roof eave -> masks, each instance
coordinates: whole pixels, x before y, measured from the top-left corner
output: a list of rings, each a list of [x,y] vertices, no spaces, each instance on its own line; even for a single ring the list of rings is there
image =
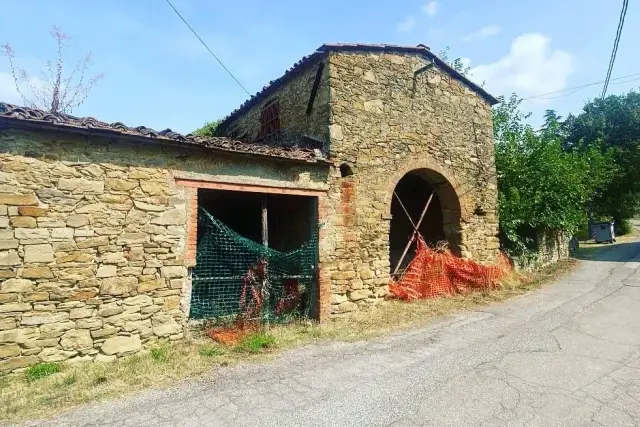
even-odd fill
[[[266,158],[279,161],[311,164],[332,165],[333,163],[327,159],[305,159],[293,157],[289,157],[263,153],[256,153],[226,149],[220,147],[200,145],[190,141],[176,141],[168,138],[160,137],[151,137],[140,135],[131,135],[114,130],[91,128],[84,128],[26,119],[22,119],[0,116],[0,129],[5,125],[18,129],[31,130],[44,130],[50,132],[57,132],[69,134],[88,136],[94,135],[102,137],[107,137],[116,138],[122,140],[134,141],[149,144],[156,142],[169,146],[180,148],[193,148],[205,151],[209,150],[232,155],[240,155],[248,157],[261,158]]]

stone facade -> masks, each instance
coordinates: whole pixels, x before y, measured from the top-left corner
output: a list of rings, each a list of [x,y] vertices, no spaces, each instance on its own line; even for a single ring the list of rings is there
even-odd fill
[[[300,137],[305,136],[327,143],[329,136],[329,129],[327,125],[329,118],[329,88],[328,84],[329,74],[328,69],[321,60],[310,61],[310,62],[300,69],[288,80],[287,84],[279,87],[268,95],[251,105],[234,119],[226,121],[224,131],[225,135],[253,141],[259,138],[260,126],[260,116],[264,106],[274,100],[279,100],[280,125],[284,133],[282,143],[300,143]],[[319,86],[313,101],[311,110],[307,114],[307,109],[318,68],[321,64]]]
[[[447,239],[461,255],[485,262],[494,261],[499,249],[497,207],[497,186],[494,161],[491,104],[483,96],[438,66],[429,67],[430,61],[422,55],[404,52],[338,51],[327,51],[318,61],[323,61],[330,77],[322,83],[328,91],[329,114],[318,118],[329,133],[329,156],[334,164],[327,181],[329,189],[320,220],[327,237],[321,241],[320,260],[326,280],[331,283],[331,313],[337,315],[354,310],[360,305],[376,303],[386,295],[390,276],[389,238],[393,192],[399,180],[408,173],[419,173],[435,190],[442,206],[444,229]],[[245,128],[250,135],[259,125],[259,102],[252,109],[235,114],[223,124],[239,132]],[[293,79],[263,98],[264,102],[289,93],[289,84],[298,93],[311,90],[310,81]],[[298,96],[297,104],[290,108],[296,111],[305,111],[305,96]],[[344,165],[354,172],[351,176],[341,176],[340,165]],[[287,117],[282,111],[282,124],[297,117]],[[305,123],[291,125],[304,130]]]
[[[188,148],[180,148],[55,133],[0,129],[0,372],[10,371],[43,361],[110,359],[137,352],[158,338],[174,340],[182,338],[190,300],[189,266],[193,265],[194,230],[187,230],[195,221],[195,189],[178,185],[181,180],[243,183],[284,188],[325,188],[326,174],[316,166],[294,165],[249,157],[226,155]]]

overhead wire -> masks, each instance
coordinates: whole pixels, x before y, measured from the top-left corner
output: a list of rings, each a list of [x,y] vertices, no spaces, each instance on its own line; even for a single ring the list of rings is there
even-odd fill
[[[250,96],[252,95],[233,74],[225,65],[221,60],[209,47],[193,28],[180,13],[171,2],[170,0],[165,0],[173,10],[182,21],[191,31],[200,42],[206,49],[217,61],[222,67],[245,92]]]
[[[610,60],[607,73],[605,80],[601,97],[604,98],[606,94],[617,54],[618,49],[626,15],[628,6],[628,0],[623,0],[623,3],[615,38]]]
[[[522,98],[522,101],[533,99],[554,99],[559,98],[570,95],[582,89],[593,86],[601,84],[605,82],[603,79],[602,81],[598,81],[568,88],[556,91],[549,92]],[[609,79],[611,80],[612,84],[620,84],[632,82],[640,79],[640,73],[636,73]],[[563,95],[557,97],[551,98],[543,98],[547,96],[564,93],[565,92],[570,92]],[[618,81],[619,80],[628,79],[630,80],[624,81]],[[631,79],[633,77],[639,77],[635,78]]]

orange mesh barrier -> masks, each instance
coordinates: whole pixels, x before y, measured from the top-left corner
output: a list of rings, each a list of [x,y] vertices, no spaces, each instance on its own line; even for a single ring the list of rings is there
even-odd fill
[[[483,265],[473,261],[457,257],[448,250],[435,250],[430,248],[421,236],[418,236],[416,254],[399,280],[390,282],[389,290],[397,298],[408,301],[415,299],[431,298],[439,296],[478,290],[491,289],[496,287],[501,279],[505,277],[511,269],[509,261],[501,253],[498,263],[491,265]]]

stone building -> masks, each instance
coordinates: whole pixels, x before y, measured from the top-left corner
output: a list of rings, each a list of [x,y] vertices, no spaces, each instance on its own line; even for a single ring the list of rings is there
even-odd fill
[[[110,359],[135,352],[157,338],[181,339],[190,313],[193,290],[192,271],[197,268],[199,207],[205,208],[249,238],[285,248],[318,230],[316,277],[311,291],[314,317],[322,319],[380,301],[386,294],[389,280],[413,229],[402,208],[417,222],[427,200],[434,195],[419,231],[432,243],[445,240],[456,254],[489,263],[498,253],[497,195],[492,136],[491,105],[497,100],[436,57],[426,46],[408,47],[381,45],[323,45],[232,113],[219,126],[220,137],[197,137],[103,122],[0,104],[0,373],[43,361]],[[264,220],[268,202],[270,219]]]

